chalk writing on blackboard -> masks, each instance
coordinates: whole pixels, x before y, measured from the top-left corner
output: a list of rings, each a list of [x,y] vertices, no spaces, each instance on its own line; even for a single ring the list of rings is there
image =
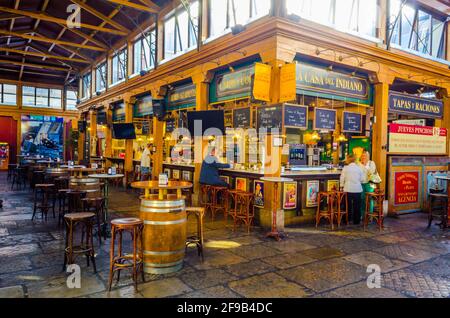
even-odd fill
[[[336,129],[336,110],[331,109],[315,108],[314,111],[314,128],[315,130],[319,129],[333,131]]]
[[[308,125],[308,106],[304,106],[292,104],[284,104],[284,123],[285,127],[298,128],[302,128],[307,129]]]

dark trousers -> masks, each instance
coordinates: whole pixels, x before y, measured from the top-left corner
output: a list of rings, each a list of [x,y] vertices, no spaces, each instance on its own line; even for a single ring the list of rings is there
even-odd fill
[[[348,197],[349,211],[349,217],[353,219],[353,224],[360,224],[361,216],[361,206],[362,202],[361,193],[347,193]]]

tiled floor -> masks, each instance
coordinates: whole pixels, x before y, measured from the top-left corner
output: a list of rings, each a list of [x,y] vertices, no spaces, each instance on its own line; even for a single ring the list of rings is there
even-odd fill
[[[324,227],[305,226],[287,229],[288,238],[280,243],[264,238],[264,232],[255,227],[249,236],[242,230],[233,233],[222,221],[210,222],[207,217],[205,236],[206,240],[205,261],[201,262],[193,248],[188,251],[183,270],[177,273],[165,275],[146,275],[146,283],[139,284],[139,292],[135,293],[129,275],[123,274],[120,281],[110,293],[106,291],[109,266],[109,241],[99,246],[95,240],[98,273],[94,274],[92,267],[87,268],[85,262],[81,262],[81,288],[67,288],[68,274],[62,271],[63,253],[63,232],[52,217],[46,222],[39,220],[31,221],[32,196],[30,191],[9,191],[4,174],[0,174],[0,199],[4,199],[4,207],[0,211],[0,297],[262,297],[450,297],[450,241],[448,232],[443,232],[435,226],[430,230],[426,229],[426,216],[422,214],[407,215],[396,219],[390,218],[386,220],[386,230],[380,233],[374,226],[365,232],[359,227],[350,226],[333,232]],[[135,215],[139,208],[138,195],[113,188],[110,203],[112,218],[125,215]],[[381,269],[381,288],[371,289],[367,287],[367,265],[378,264]]]

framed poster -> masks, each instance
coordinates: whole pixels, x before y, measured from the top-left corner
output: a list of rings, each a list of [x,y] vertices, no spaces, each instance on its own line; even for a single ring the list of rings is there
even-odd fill
[[[403,205],[414,204],[419,203],[419,185],[421,180],[419,180],[420,175],[419,171],[400,171],[394,173],[394,184],[395,188],[394,193],[395,193],[394,200],[394,205]]]
[[[182,171],[182,180],[185,181],[191,181],[191,172],[189,171]]]
[[[170,169],[166,168],[164,170],[164,175],[165,173],[170,180],[170,174],[171,176],[170,171]]]
[[[327,192],[334,191],[339,191],[339,180],[328,180],[327,183]]]
[[[264,206],[264,181],[260,181],[256,180],[254,182],[254,193],[255,197],[254,202],[254,206],[261,207],[263,208]]]
[[[220,179],[228,184],[230,184],[230,177],[228,176],[220,176]]]
[[[180,170],[173,170],[172,173],[172,178],[178,180],[180,179]]]
[[[296,209],[297,205],[297,182],[289,182],[283,184],[283,208],[287,210],[292,209]]]
[[[311,181],[307,181],[306,192],[306,207],[315,207],[318,205],[318,201],[319,186],[320,184],[318,180],[315,180]]]
[[[247,191],[247,180],[248,179],[244,178],[237,177],[236,180],[236,190]]]

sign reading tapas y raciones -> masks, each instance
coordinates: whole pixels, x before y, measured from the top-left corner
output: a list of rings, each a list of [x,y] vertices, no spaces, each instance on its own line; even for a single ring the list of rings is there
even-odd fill
[[[447,153],[447,129],[437,127],[419,126],[399,124],[391,123],[389,126],[389,153],[408,154],[419,154],[442,155]]]
[[[429,99],[417,97],[405,94],[395,92],[391,91],[389,94],[389,111],[395,113],[407,114],[414,115],[419,115],[423,117],[436,118],[442,118],[443,114],[443,102],[438,100]]]

